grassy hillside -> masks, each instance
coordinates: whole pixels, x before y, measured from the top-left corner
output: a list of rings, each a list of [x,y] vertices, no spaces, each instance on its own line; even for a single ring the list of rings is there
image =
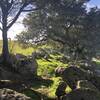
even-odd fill
[[[56,67],[61,66],[65,67],[68,65],[66,64],[65,64],[62,62],[57,59],[59,59],[63,56],[62,54],[58,54],[54,53],[55,54],[50,53],[50,57],[52,57],[47,60],[43,58],[42,57],[37,59],[38,67],[38,75],[44,78],[45,80],[46,81],[39,82],[35,82],[33,83],[33,87],[30,89],[32,90],[28,90],[24,91],[25,94],[33,98],[33,100],[40,100],[37,95],[38,95],[42,98],[46,97],[46,98],[50,97],[48,98],[54,98],[56,97],[55,94],[56,89],[58,85],[61,80],[61,78],[56,78],[55,76],[55,72],[54,72]],[[54,48],[55,46],[50,44],[44,45],[41,46],[41,45],[37,47],[37,46],[32,47],[24,48],[15,41],[9,41],[9,49],[10,53],[17,54],[15,53],[20,53],[26,55],[31,55],[32,53],[32,52],[40,50],[38,49],[40,48],[47,49],[51,49],[50,50]],[[2,41],[0,41],[0,54],[2,51]],[[67,91],[70,91],[70,88],[67,88]],[[35,95],[33,91],[37,92],[35,93]],[[43,100],[45,100],[44,98]],[[46,100],[48,100],[47,98]]]
[[[55,48],[59,48],[57,44],[56,46],[56,42],[54,43],[53,44],[51,40],[49,43],[50,44],[40,45],[26,48],[21,44],[18,43],[18,41],[10,41],[10,39],[8,45],[9,43],[9,49],[10,53],[15,53],[13,54],[18,53],[20,53],[26,55],[31,55],[31,53],[37,50],[39,49],[37,48],[51,48],[49,49]],[[0,54],[2,51],[2,40],[0,40]]]
[[[31,47],[27,48],[26,49],[19,45],[19,43],[15,41],[9,41],[9,49],[10,53],[15,53],[13,54],[18,53],[20,53],[26,55],[30,55],[34,50],[35,49]],[[2,51],[2,40],[0,40],[0,54]]]
[[[64,55],[58,52],[55,46],[56,45],[49,44],[37,46],[32,47],[24,48],[15,41],[9,41],[9,47],[10,53],[14,53],[13,54],[19,53],[23,54],[27,56],[27,55],[31,55],[34,51],[40,52],[41,51],[40,47],[41,48],[48,51],[45,51],[48,53],[50,57],[47,59],[43,58],[45,57],[40,57],[36,59],[38,64],[38,73],[37,71],[38,76],[42,77],[44,79],[40,81],[34,80],[33,84],[32,82],[32,87],[30,89],[26,89],[26,90],[22,92],[33,99],[31,100],[55,100],[56,96],[55,94],[56,90],[56,88],[57,88],[59,84],[62,80],[60,77],[55,77],[55,68],[59,67],[57,66],[63,67],[67,67],[68,65],[69,64],[65,62],[66,60],[63,62],[65,63],[61,62],[63,61],[61,60]],[[97,63],[97,68],[100,69],[98,66],[100,65],[100,60],[94,59]],[[2,50],[2,41],[0,41],[0,54]],[[66,92],[70,92],[71,90],[68,86],[66,89]],[[52,51],[54,52],[51,52]]]

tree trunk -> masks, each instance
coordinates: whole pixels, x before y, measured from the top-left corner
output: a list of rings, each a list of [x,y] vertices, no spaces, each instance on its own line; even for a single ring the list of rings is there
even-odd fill
[[[8,31],[7,26],[7,11],[4,10],[3,12],[2,23],[3,21],[2,25],[2,29],[3,27],[2,31],[3,45],[2,52],[3,62],[8,62],[9,58],[9,52],[8,45],[7,32]]]
[[[3,62],[8,62],[9,56],[8,41],[7,36],[7,29],[3,29],[2,33],[3,41],[3,45],[2,52]]]

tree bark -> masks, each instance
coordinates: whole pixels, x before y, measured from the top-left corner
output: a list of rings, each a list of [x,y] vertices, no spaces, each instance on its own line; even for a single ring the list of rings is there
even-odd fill
[[[9,56],[8,42],[7,33],[8,29],[7,28],[7,12],[5,10],[3,13],[2,23],[3,21],[2,28],[2,33],[3,41],[3,45],[2,52],[3,62],[8,62]]]
[[[7,34],[7,30],[5,29],[3,29],[2,33],[3,41],[3,45],[2,52],[3,62],[8,62],[9,54],[8,43]]]

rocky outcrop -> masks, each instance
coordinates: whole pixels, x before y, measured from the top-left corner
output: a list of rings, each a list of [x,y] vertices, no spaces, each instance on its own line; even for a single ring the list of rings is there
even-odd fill
[[[100,93],[97,91],[96,91],[89,89],[83,88],[85,89],[78,88],[80,89],[76,89],[62,97],[62,99],[60,100],[100,100]]]
[[[13,68],[12,71],[10,70],[5,69],[4,66],[0,66],[0,80],[18,80],[19,79],[20,81],[21,77],[20,74],[18,72],[14,72]],[[9,67],[9,66],[8,65],[8,67]]]
[[[17,92],[10,89],[9,89],[3,88],[5,89],[0,89],[0,100],[31,100],[31,98],[26,96],[23,94]]]
[[[70,89],[75,89],[77,85],[77,82],[80,80],[87,80],[91,79],[92,75],[92,73],[87,72],[83,69],[79,68],[75,66],[71,66],[67,68],[58,68],[60,69],[56,70],[56,74],[59,76],[61,76],[64,81],[72,88]]]
[[[64,98],[60,100],[100,100],[100,76],[99,78],[98,74],[94,73],[91,68],[91,70],[86,70],[82,68],[75,66],[70,66],[67,68],[57,68],[55,72],[56,72],[56,76],[61,76],[64,82],[66,82],[66,84],[68,84],[72,90],[72,91],[64,96],[61,96]]]
[[[55,93],[58,99],[59,100],[62,98],[60,97],[66,94],[66,91],[65,93],[67,85],[66,82],[60,82],[60,83],[57,88]]]
[[[15,80],[18,79],[16,80],[22,79],[20,80],[30,79],[31,77],[31,79],[35,76],[37,76],[37,71],[38,65],[36,61],[35,57],[31,56],[33,55],[29,56],[25,56],[21,54],[18,54],[14,55],[10,55],[9,60],[10,64],[3,65],[2,63],[0,66],[0,79],[3,80]]]
[[[25,76],[32,75],[37,75],[37,71],[38,65],[35,59],[34,59],[30,57],[30,58],[21,59],[20,62],[20,68],[18,70],[20,71],[18,72],[22,74],[23,75],[27,75]]]

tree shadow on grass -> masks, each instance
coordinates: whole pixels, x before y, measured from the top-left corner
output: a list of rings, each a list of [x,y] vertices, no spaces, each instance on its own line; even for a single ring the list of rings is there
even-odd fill
[[[23,93],[32,98],[32,100],[43,100],[41,99],[46,100],[54,100],[56,99],[52,99],[47,96],[47,94],[42,92],[41,94],[41,91],[36,91],[39,89],[45,92],[45,89],[42,88],[42,86],[46,87],[47,90],[49,86],[51,86],[52,83],[53,85],[53,81],[49,79],[44,79],[40,77],[37,78],[35,78],[31,80],[19,81],[5,80],[0,80],[0,89],[5,88],[11,89],[21,93]]]
[[[47,78],[44,78],[40,77],[36,79],[34,79],[31,83],[33,88],[36,87],[34,88],[38,88],[42,86],[48,87],[52,85],[53,83],[53,81]],[[35,83],[34,84],[34,82],[35,82]]]
[[[56,100],[56,98],[51,98],[46,95],[43,94],[34,90],[28,89],[26,89],[23,93],[32,98],[32,100]]]
[[[40,77],[38,78],[39,77],[35,78],[23,81],[17,80],[19,81],[15,80],[16,81],[12,80],[0,80],[0,88],[9,88],[16,89],[23,88],[21,89],[26,88],[40,88],[42,86],[48,87],[52,85],[50,84],[53,84],[53,81],[49,79],[44,79]]]

